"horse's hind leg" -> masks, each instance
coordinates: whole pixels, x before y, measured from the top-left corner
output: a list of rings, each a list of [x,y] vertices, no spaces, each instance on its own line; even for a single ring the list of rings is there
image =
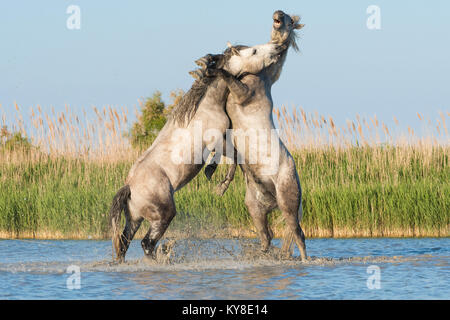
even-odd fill
[[[147,233],[140,243],[144,251],[146,257],[153,258],[154,254],[154,250],[158,242],[162,237],[176,214],[176,210],[172,195],[171,195],[169,200],[168,198],[166,202],[161,202],[157,205],[152,206],[152,208],[145,217],[150,223],[150,227]]]
[[[119,252],[117,256],[117,260],[120,262],[123,262],[125,255],[132,240],[135,234],[139,228],[143,219],[138,219],[134,220],[130,218],[127,217],[126,222],[126,224],[122,233],[120,236]]]
[[[277,187],[277,203],[290,230],[299,249],[302,260],[306,260],[307,258],[305,240],[305,235],[300,225],[300,221],[302,216],[301,193],[301,188],[296,175],[292,175]]]
[[[273,233],[271,231],[268,226],[268,222],[267,217],[269,210],[256,206],[248,206],[248,209],[253,221],[256,228],[258,232],[261,243],[261,252],[267,252],[270,246],[271,241],[273,237]]]
[[[300,208],[295,210],[291,209],[282,209],[283,216],[292,234],[296,244],[299,249],[302,260],[306,260],[307,258],[305,240],[305,236],[303,231],[300,225],[299,218],[299,213],[302,209],[300,204]],[[286,248],[287,251],[290,248]]]
[[[273,237],[273,234],[268,225],[268,221],[267,216],[271,209],[269,206],[265,205],[258,200],[255,193],[256,191],[252,188],[247,187],[247,190],[245,198],[245,203],[256,228],[261,242],[261,252],[267,252],[270,246],[271,241]]]

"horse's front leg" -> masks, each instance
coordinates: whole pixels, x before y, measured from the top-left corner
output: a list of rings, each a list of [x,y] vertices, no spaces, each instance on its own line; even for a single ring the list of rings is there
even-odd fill
[[[247,101],[254,95],[254,91],[249,88],[249,87],[234,76],[225,70],[221,69],[210,69],[208,68],[204,74],[209,77],[213,76],[220,77],[225,81],[230,92],[237,100],[236,103],[243,104]]]
[[[233,179],[236,171],[237,163],[237,152],[231,142],[226,139],[227,143],[224,144],[222,150],[214,150],[215,154],[208,165],[205,167],[204,172],[209,181],[217,168],[220,161],[222,154],[233,160],[232,164],[229,167],[225,179],[218,184],[216,188],[216,193],[221,196],[225,193]],[[232,151],[232,156],[227,152],[230,150]]]
[[[205,167],[204,172],[205,175],[208,180],[211,180],[212,176],[216,170],[220,161],[222,153],[217,150],[213,150],[214,154],[207,166]]]
[[[238,164],[234,163],[233,164],[229,166],[227,174],[224,180],[221,181],[216,187],[216,193],[221,196],[225,193],[229,186],[231,182],[234,178],[236,170],[237,165]]]

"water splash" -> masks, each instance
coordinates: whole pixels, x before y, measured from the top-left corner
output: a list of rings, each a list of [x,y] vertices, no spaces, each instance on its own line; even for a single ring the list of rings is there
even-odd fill
[[[225,242],[218,239],[212,239],[207,241],[195,239],[174,240],[170,239],[163,241],[157,250],[154,259],[141,258],[137,259],[130,259],[123,263],[118,264],[107,260],[85,261],[74,261],[66,262],[60,261],[5,263],[0,263],[0,272],[47,274],[65,274],[69,265],[79,265],[82,272],[115,272],[124,273],[149,272],[168,272],[214,270],[238,270],[262,267],[274,267],[278,266],[291,267],[329,266],[391,263],[396,263],[426,261],[436,257],[430,254],[421,254],[409,256],[364,256],[333,258],[312,256],[304,262],[298,257],[290,257],[286,258],[278,247],[271,247],[268,252],[262,253],[259,249],[259,243],[253,240],[243,239]],[[441,257],[441,262],[448,265],[448,257]]]

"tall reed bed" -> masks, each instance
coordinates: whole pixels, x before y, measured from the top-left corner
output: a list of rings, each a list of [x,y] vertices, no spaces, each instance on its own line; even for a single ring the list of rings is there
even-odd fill
[[[302,221],[307,237],[400,236],[449,236],[450,181],[448,133],[446,123],[450,113],[441,113],[436,122],[425,123],[432,129],[427,136],[418,136],[411,128],[400,134],[375,117],[367,119],[358,116],[339,127],[331,117],[305,111],[299,108],[289,109],[282,107],[273,111],[280,130],[280,134],[295,158],[303,190],[304,217]],[[129,127],[129,115],[126,108],[105,107],[92,109],[93,118],[88,119],[84,110],[80,116],[67,107],[62,111],[45,113],[39,106],[29,109],[25,118],[19,106],[15,104],[16,114],[2,114],[2,126],[9,124],[8,131],[18,131],[30,138],[34,148],[1,149],[0,157],[0,237],[15,237],[64,238],[107,238],[109,233],[107,212],[113,195],[123,184],[129,169],[140,153],[131,147],[125,133]],[[256,235],[244,204],[245,187],[242,175],[239,171],[229,189],[223,197],[216,196],[212,189],[224,175],[227,168],[223,164],[210,182],[201,174],[176,194],[178,214],[169,230],[169,234],[180,230],[219,236],[236,235]],[[277,236],[282,234],[284,225],[280,213],[276,211],[271,217],[271,224]],[[6,144],[7,134],[3,134],[1,144]],[[422,115],[418,114],[420,121],[426,121]],[[143,227],[138,236],[146,232]]]

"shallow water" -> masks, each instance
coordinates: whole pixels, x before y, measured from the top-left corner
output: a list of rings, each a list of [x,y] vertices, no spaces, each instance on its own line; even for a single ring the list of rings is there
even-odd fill
[[[276,247],[267,255],[258,254],[257,240],[177,240],[169,255],[160,253],[157,262],[143,260],[143,253],[138,240],[133,242],[127,254],[127,262],[119,265],[111,263],[111,241],[64,241],[8,240],[0,241],[0,299],[450,299],[450,238],[427,239],[307,239],[307,249],[311,259],[305,262],[299,261],[297,250],[292,259],[280,259]],[[69,266],[79,267],[80,273],[67,273]],[[279,241],[274,240],[273,245],[280,246]]]

